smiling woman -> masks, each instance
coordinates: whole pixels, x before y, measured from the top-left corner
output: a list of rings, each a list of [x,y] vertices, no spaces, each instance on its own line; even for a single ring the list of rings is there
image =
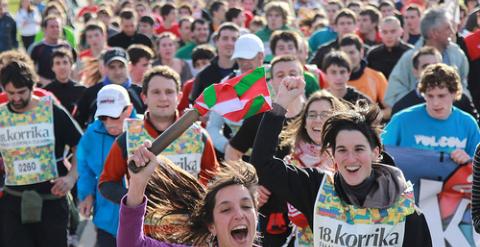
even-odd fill
[[[316,169],[302,169],[275,158],[274,154],[287,109],[294,99],[303,93],[305,84],[302,80],[287,77],[281,82],[272,111],[265,114],[258,130],[251,158],[263,186],[290,204],[304,214],[313,233],[313,246],[343,246],[347,245],[372,246],[386,245],[391,246],[431,246],[431,237],[424,217],[415,206],[412,185],[407,182],[399,169],[378,163],[379,157],[382,147],[379,136],[380,130],[376,123],[380,111],[377,107],[365,109],[361,108],[335,113],[324,122],[321,137],[322,152],[328,152],[334,159],[335,171],[332,175]]]
[[[129,188],[127,195],[122,200],[121,204],[119,228],[117,238],[117,246],[126,246],[130,247],[141,246],[184,246],[191,245],[200,246],[251,247],[256,237],[257,217],[257,205],[255,197],[257,180],[254,168],[249,164],[242,162],[231,164],[226,164],[206,189],[192,176],[164,157],[157,157],[147,150],[151,143],[147,142],[136,150],[131,159],[140,167],[145,166],[139,173],[131,173]],[[146,189],[151,196],[145,221],[154,227],[149,230],[153,238],[145,237],[142,232],[147,200],[144,194]],[[171,193],[177,191],[182,193]]]

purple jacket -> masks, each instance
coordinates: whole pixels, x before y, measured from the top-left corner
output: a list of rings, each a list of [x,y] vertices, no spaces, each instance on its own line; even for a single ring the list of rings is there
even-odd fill
[[[117,247],[187,247],[186,245],[170,244],[159,241],[148,237],[144,235],[143,228],[144,217],[146,210],[147,199],[148,198],[144,197],[143,203],[135,207],[128,207],[125,202],[126,202],[126,195],[122,200],[120,205],[120,209],[119,226],[117,234]]]

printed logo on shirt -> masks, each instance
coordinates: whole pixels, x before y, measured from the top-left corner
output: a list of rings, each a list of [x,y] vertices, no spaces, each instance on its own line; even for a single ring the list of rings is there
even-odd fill
[[[395,225],[381,224],[351,224],[333,219],[323,218],[322,224],[321,224],[314,230],[318,232],[315,236],[315,247],[322,247],[378,247],[382,246],[389,247],[399,247],[403,245],[405,221]]]
[[[165,156],[178,166],[182,168],[184,170],[197,177],[201,169],[200,166],[202,155],[201,153],[191,153],[189,154],[179,154],[175,155],[171,154],[165,155]]]
[[[434,136],[416,135],[415,136],[415,141],[417,145],[421,145],[423,146],[435,148],[437,147],[446,148],[465,149],[467,144],[467,138],[465,138],[461,140],[457,137],[452,136],[450,137],[444,136],[438,137]]]
[[[25,147],[30,147],[47,145],[53,142],[54,138],[52,130],[52,125],[49,123],[40,123],[34,124],[20,126],[16,126],[4,127],[0,128],[0,148],[5,149]]]

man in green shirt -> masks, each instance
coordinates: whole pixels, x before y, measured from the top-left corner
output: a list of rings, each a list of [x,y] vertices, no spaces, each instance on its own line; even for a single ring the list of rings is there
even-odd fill
[[[194,48],[198,45],[204,44],[208,42],[209,38],[209,28],[208,24],[205,20],[201,19],[197,19],[192,23],[191,27],[192,37],[192,41],[191,41],[187,43],[177,51],[176,56],[177,58],[185,60],[191,60],[192,53]]]

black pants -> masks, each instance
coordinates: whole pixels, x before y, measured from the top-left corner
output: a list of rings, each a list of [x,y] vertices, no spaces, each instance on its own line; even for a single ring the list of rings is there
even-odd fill
[[[116,237],[109,233],[101,229],[97,228],[97,236],[96,247],[116,247]]]
[[[31,35],[33,36],[21,36],[23,45],[26,50],[28,50],[28,49],[33,42],[34,44],[35,35]]]
[[[67,202],[65,197],[57,200],[46,200],[43,202],[42,215],[42,221],[38,223],[24,224],[21,223],[21,198],[5,193],[0,214],[0,219],[3,242],[1,246],[10,247],[67,247],[67,232],[68,210]]]

